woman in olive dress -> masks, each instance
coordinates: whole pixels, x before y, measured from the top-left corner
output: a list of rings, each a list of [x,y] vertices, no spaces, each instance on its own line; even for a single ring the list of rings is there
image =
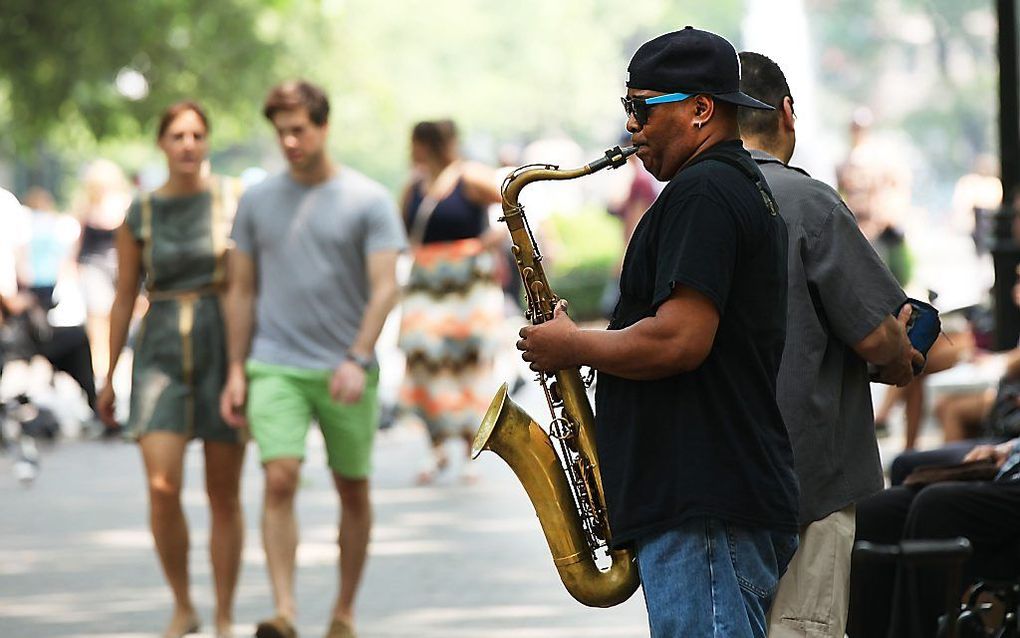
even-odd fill
[[[150,509],[150,524],[160,562],[174,598],[174,610],[163,636],[176,638],[198,630],[198,620],[189,588],[189,532],[181,503],[184,457],[190,439],[201,439],[204,447],[206,488],[211,512],[210,552],[216,595],[214,634],[221,638],[231,635],[233,597],[239,574],[244,529],[238,487],[245,451],[243,434],[221,421],[217,403],[225,373],[225,337],[218,296],[226,284],[225,261],[229,228],[236,205],[237,189],[226,180],[211,176],[203,169],[207,151],[208,120],[202,108],[191,101],[168,106],[159,124],[158,143],[167,158],[168,179],[159,189],[136,198],[116,234],[119,274],[111,316],[109,373],[98,406],[105,423],[115,426],[113,373],[128,335],[129,322],[142,282],[150,305],[135,338],[128,433],[138,440],[146,471]]]

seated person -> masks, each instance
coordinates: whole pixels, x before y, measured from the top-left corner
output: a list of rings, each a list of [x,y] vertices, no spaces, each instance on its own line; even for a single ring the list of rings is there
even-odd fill
[[[857,539],[882,544],[894,544],[904,540],[967,537],[973,546],[973,554],[965,565],[964,587],[980,579],[1015,580],[1020,572],[1020,437],[997,445],[975,446],[963,459],[967,461],[994,458],[1000,470],[994,480],[937,483],[920,488],[901,486],[891,488],[857,503]],[[850,607],[847,631],[849,638],[872,638],[888,636],[934,636],[939,616],[945,611],[946,574],[937,568],[919,568],[906,572],[906,578],[896,579],[896,565],[855,563],[851,575]],[[893,609],[894,596],[900,603]]]
[[[913,470],[923,465],[948,465],[960,463],[971,450],[980,445],[1000,443],[1020,434],[1020,349],[1015,349],[1007,355],[1006,369],[997,389],[980,390],[973,393],[950,395],[938,404],[936,411],[946,431],[946,445],[937,449],[924,451],[907,450],[893,461],[890,472],[890,481],[893,486],[900,485]],[[950,437],[950,431],[963,431],[962,423],[976,423],[967,427],[967,437]]]
[[[997,390],[992,387],[968,392],[947,395],[938,401],[935,408],[936,415],[942,426],[946,443],[982,437],[986,435],[986,423],[996,403]],[[1006,355],[1006,368],[1000,383],[1000,389],[1010,381],[1020,382],[1020,349],[1015,349]]]

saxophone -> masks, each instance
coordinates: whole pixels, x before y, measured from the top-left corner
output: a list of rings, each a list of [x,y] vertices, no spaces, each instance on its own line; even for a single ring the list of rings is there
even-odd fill
[[[640,582],[632,551],[609,549],[610,532],[594,436],[594,415],[578,368],[538,374],[552,418],[547,434],[508,394],[505,382],[490,404],[472,445],[472,459],[486,449],[495,452],[509,465],[523,485],[534,506],[561,580],[569,593],[584,606],[609,607],[629,599]],[[513,254],[526,292],[527,305],[526,316],[534,325],[551,319],[559,298],[551,291],[541,263],[543,259],[518,198],[520,191],[529,183],[545,180],[567,180],[585,176],[608,167],[618,168],[638,149],[616,147],[605,152],[604,156],[576,170],[560,170],[557,166],[537,164],[520,167],[508,175],[502,186],[502,218],[511,233]]]

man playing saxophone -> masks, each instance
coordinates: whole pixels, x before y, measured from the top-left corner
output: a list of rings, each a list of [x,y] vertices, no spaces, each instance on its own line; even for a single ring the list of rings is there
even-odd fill
[[[642,44],[630,62],[626,98],[627,126],[642,163],[656,178],[669,183],[635,229],[625,257],[620,284],[621,296],[607,331],[578,329],[559,304],[552,320],[522,329],[518,347],[533,369],[548,372],[585,364],[599,371],[596,400],[596,438],[614,547],[635,548],[653,636],[765,637],[765,618],[778,581],[797,546],[797,489],[790,443],[775,400],[776,378],[786,335],[787,232],[767,185],[738,138],[737,107],[772,108],[739,92],[739,62],[733,47],[720,36],[688,27]]]

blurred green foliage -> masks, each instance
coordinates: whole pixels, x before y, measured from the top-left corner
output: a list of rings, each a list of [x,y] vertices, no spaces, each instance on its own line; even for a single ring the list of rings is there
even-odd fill
[[[588,206],[573,214],[553,214],[546,226],[546,240],[552,243],[552,250],[544,249],[551,254],[548,273],[550,285],[557,295],[569,301],[571,317],[580,321],[603,319],[601,302],[607,283],[615,277],[623,249],[622,225],[619,219],[608,214],[603,208]]]
[[[285,10],[290,3],[252,0],[161,0],[5,0],[0,13],[0,91],[10,107],[3,113],[7,151],[24,157],[46,142],[56,146],[87,147],[100,140],[151,138],[154,120],[168,103],[195,95],[213,112],[251,113],[252,98],[265,90],[260,70],[272,67],[283,46],[264,37],[257,26],[265,14]]]
[[[875,128],[889,132],[903,132],[923,157],[931,182],[951,184],[969,169],[976,155],[997,152],[998,68],[995,36],[997,27],[994,3],[978,0],[805,0],[813,42],[818,53],[816,71],[822,91],[823,108],[830,122],[848,122],[855,106],[869,106],[875,115]]]
[[[458,121],[475,154],[492,160],[497,143],[508,140],[524,141],[552,131],[564,131],[585,146],[603,148],[622,133],[623,119],[616,97],[623,93],[626,61],[633,49],[650,36],[690,23],[714,29],[737,24],[742,0],[727,0],[708,7],[680,7],[667,0],[645,0],[640,11],[623,11],[615,0],[521,0],[510,4],[479,0],[321,0],[301,2],[290,0],[131,0],[5,0],[0,17],[0,127],[12,133],[0,143],[0,154],[28,163],[39,150],[60,155],[73,165],[99,152],[127,163],[128,170],[159,159],[150,142],[158,113],[169,103],[189,96],[205,104],[213,122],[212,144],[219,160],[229,148],[232,167],[258,164],[276,156],[271,132],[258,113],[269,86],[285,78],[304,77],[326,86],[333,102],[331,143],[340,158],[395,188],[406,178],[409,128],[416,120],[449,116]],[[149,93],[133,100],[117,87],[118,74],[145,78]]]
[[[617,0],[520,0],[508,4],[481,0],[215,0],[3,0],[0,17],[0,155],[23,167],[62,164],[67,179],[82,161],[100,154],[112,158],[129,170],[161,164],[152,141],[157,114],[169,103],[188,96],[205,104],[213,121],[214,168],[233,174],[250,165],[282,166],[270,129],[258,112],[267,88],[283,79],[301,76],[326,86],[333,101],[331,145],[339,158],[396,189],[406,178],[409,128],[416,120],[450,116],[460,124],[470,155],[492,161],[501,142],[520,142],[562,131],[588,149],[602,149],[622,134],[623,118],[616,97],[623,93],[627,58],[647,38],[689,24],[716,31],[739,45],[746,5],[767,0],[718,0],[709,4],[651,0],[623,5]],[[967,168],[976,153],[995,151],[996,83],[993,6],[985,0],[803,0],[810,28],[825,127],[840,131],[856,105],[871,105],[882,127],[904,132],[931,167],[936,179],[950,183]],[[141,77],[148,91],[143,95],[128,96]]]

